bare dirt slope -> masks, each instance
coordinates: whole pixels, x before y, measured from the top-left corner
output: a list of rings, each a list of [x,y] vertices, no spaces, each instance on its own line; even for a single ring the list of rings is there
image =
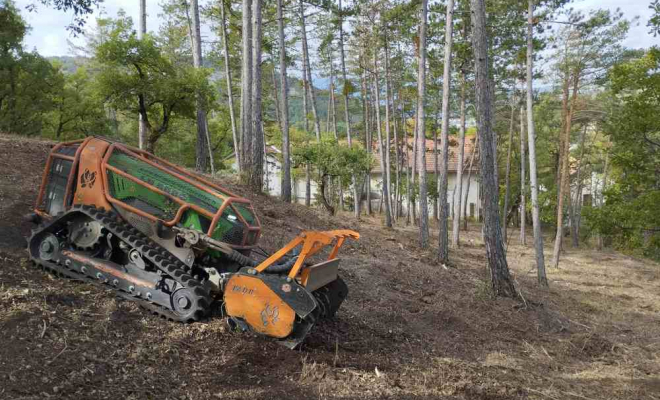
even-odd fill
[[[0,398],[17,399],[67,398],[198,399],[214,398],[289,399],[329,398],[568,399],[660,399],[660,265],[614,253],[569,249],[559,271],[550,271],[551,290],[541,292],[536,290],[531,248],[511,244],[508,258],[526,302],[490,298],[483,249],[475,226],[464,236],[466,245],[450,254],[456,265],[446,268],[435,263],[433,253],[419,251],[414,228],[382,229],[377,218],[358,224],[348,214],[330,218],[319,212],[262,196],[252,197],[264,227],[264,248],[274,250],[304,229],[354,228],[362,233],[361,241],[344,246],[342,273],[351,291],[336,320],[317,326],[302,348],[293,352],[263,337],[229,332],[221,319],[186,325],[163,321],[95,286],[60,280],[34,268],[27,260],[23,236],[30,232],[19,217],[29,211],[35,197],[49,144],[0,135]],[[224,182],[247,196],[240,186]]]

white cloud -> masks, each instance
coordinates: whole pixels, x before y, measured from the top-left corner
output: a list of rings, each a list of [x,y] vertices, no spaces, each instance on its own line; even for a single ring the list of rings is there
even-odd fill
[[[648,7],[651,0],[628,0],[624,1],[616,0],[582,0],[571,4],[575,9],[586,12],[593,9],[608,9],[614,12],[618,7],[624,14],[624,18],[631,20],[636,17],[640,17],[637,22],[632,25],[627,38],[624,42],[624,46],[632,48],[646,48],[660,44],[660,38],[655,38],[648,33],[648,29],[646,25],[651,16],[651,11]]]
[[[83,45],[84,39],[75,36],[65,28],[72,22],[73,13],[67,13],[40,5],[35,12],[28,12],[26,7],[34,3],[34,0],[15,0],[16,5],[26,21],[32,28],[25,40],[26,48],[30,50],[36,48],[38,52],[45,56],[68,55],[72,54],[68,44],[68,40],[77,45]],[[86,19],[89,28],[94,28],[98,17],[116,16],[121,8],[136,21],[139,13],[139,6],[137,0],[114,0],[103,3],[101,7]],[[158,0],[147,0],[147,27],[149,31],[156,31],[159,26],[159,20],[157,14],[162,11]]]

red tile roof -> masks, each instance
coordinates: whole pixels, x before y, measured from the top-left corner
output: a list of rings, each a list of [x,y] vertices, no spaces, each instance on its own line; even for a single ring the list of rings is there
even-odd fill
[[[458,139],[453,136],[449,138],[449,153],[448,168],[450,172],[456,172],[458,161]],[[426,155],[426,171],[430,173],[434,173],[434,139],[425,139]],[[471,137],[466,137],[464,151],[464,168],[468,169],[471,156],[475,147],[475,136]],[[412,167],[413,147],[414,139],[409,137],[407,140],[407,145],[404,151],[405,162],[408,167]],[[380,154],[376,143],[373,154],[376,164],[372,170],[372,172],[378,173],[382,172],[380,164]],[[472,170],[477,172],[479,168],[478,158],[478,154],[474,159]],[[438,156],[440,159],[441,144],[440,139],[438,142]],[[417,167],[420,168],[419,160],[417,160]],[[394,158],[391,158],[391,162],[394,163]]]

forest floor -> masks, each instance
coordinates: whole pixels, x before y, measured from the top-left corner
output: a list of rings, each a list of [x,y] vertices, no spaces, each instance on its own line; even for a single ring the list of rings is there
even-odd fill
[[[532,246],[518,246],[515,231],[508,249],[508,261],[525,302],[491,297],[483,247],[477,226],[462,234],[463,246],[451,252],[452,266],[437,265],[434,250],[422,251],[418,246],[415,227],[382,228],[379,217],[357,222],[348,214],[332,217],[300,205],[286,204],[266,196],[251,196],[264,228],[263,247],[275,251],[302,230],[355,229],[363,235],[358,242],[347,243],[342,250],[341,272],[351,292],[334,320],[317,325],[300,350],[291,351],[264,337],[228,331],[226,322],[218,318],[187,325],[164,321],[96,286],[57,279],[29,264],[24,246],[30,227],[20,219],[32,208],[50,144],[0,134],[0,398],[15,399],[69,398],[186,399],[225,398],[229,399],[386,398],[511,399],[660,399],[660,265],[610,251],[567,248],[558,270],[548,270],[550,290],[537,289]],[[232,190],[248,195],[240,186],[224,181]],[[549,234],[545,243],[549,254]]]

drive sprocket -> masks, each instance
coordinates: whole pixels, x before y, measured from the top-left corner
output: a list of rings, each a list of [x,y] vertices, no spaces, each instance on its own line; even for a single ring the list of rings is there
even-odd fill
[[[101,223],[89,217],[81,215],[81,216],[75,218],[71,223],[69,230],[69,238],[70,242],[80,249],[89,250],[93,249],[100,241],[103,235],[103,227]]]

